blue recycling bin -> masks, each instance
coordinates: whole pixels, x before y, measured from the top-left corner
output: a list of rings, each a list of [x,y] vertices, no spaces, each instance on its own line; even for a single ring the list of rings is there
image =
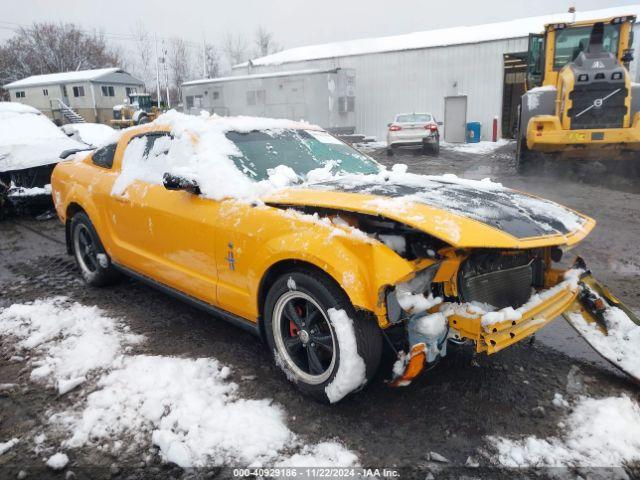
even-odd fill
[[[466,143],[476,143],[480,142],[481,134],[481,122],[468,122],[466,128]]]

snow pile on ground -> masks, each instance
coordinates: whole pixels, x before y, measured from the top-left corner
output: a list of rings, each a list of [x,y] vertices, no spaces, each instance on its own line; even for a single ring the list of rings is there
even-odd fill
[[[108,317],[97,307],[89,307],[74,303],[62,296],[26,304],[15,304],[0,312],[0,334],[16,338],[15,348],[18,352],[35,350],[38,359],[31,362],[31,379],[43,381],[55,385],[61,395],[85,381],[88,374],[97,369],[109,368],[118,356],[125,352],[125,346],[140,342],[142,337],[128,333],[128,328],[119,326],[116,320]]]
[[[77,141],[93,147],[100,147],[109,143],[116,141],[119,135],[113,128],[105,124],[93,123],[80,123],[78,124],[68,124],[60,127],[67,136]]]
[[[46,465],[52,469],[57,471],[64,469],[69,462],[68,456],[64,453],[58,452],[53,455],[46,461]]]
[[[343,467],[354,466],[358,464],[358,457],[352,452],[347,450],[340,444],[336,442],[323,442],[315,445],[303,447],[301,451],[280,462],[275,466],[280,467],[315,468],[319,466],[330,467]]]
[[[338,370],[332,381],[325,388],[325,392],[330,402],[334,403],[340,400],[350,393],[358,389],[366,384],[366,367],[363,359],[359,356],[352,319],[348,316],[344,310],[338,310],[331,308],[328,313],[336,334],[340,355],[340,360]]]
[[[132,334],[117,320],[107,317],[100,309],[71,302],[63,297],[14,305],[0,311],[0,335],[16,339],[16,349],[29,354],[33,368],[31,379],[57,385],[61,394],[87,380],[96,388],[88,395],[77,399],[76,404],[67,410],[49,414],[48,427],[64,434],[63,449],[94,447],[117,455],[125,452],[135,455],[150,443],[157,446],[163,459],[183,467],[194,467],[226,464],[253,466],[277,464],[327,466],[355,466],[358,458],[339,443],[329,442],[306,447],[286,425],[286,413],[269,399],[244,399],[238,396],[238,385],[229,380],[230,369],[211,358],[192,359],[145,355],[131,355],[127,346],[140,341],[142,337]],[[336,387],[337,392],[355,378],[364,378],[364,364],[346,354],[345,369]],[[347,325],[337,333],[345,346],[355,348],[352,326]],[[63,469],[68,461],[66,454],[59,452],[47,460],[50,468]],[[5,451],[17,444],[17,438],[1,444],[0,449]],[[36,442],[39,446],[47,437],[54,438],[59,435],[39,433]]]
[[[122,171],[113,186],[112,195],[124,195],[127,188],[137,179],[161,186],[164,173],[169,173],[197,181],[203,196],[217,200],[229,197],[255,201],[261,194],[289,185],[297,176],[289,167],[281,166],[273,169],[268,180],[255,182],[241,172],[230,157],[242,155],[237,146],[224,135],[230,131],[243,133],[258,130],[278,132],[284,129],[302,129],[311,130],[319,128],[308,124],[285,120],[249,117],[221,117],[202,112],[200,116],[185,115],[171,110],[157,118],[155,124],[168,126],[174,139],[170,142],[168,137],[156,140],[150,152],[145,149],[146,141],[142,138],[133,140],[127,147],[124,154]]]
[[[158,446],[164,459],[183,467],[199,467],[209,464],[230,464],[235,461],[245,465],[272,459],[294,439],[294,434],[286,427],[284,411],[267,400],[247,400],[236,397],[237,384],[228,381],[230,370],[213,359],[190,359],[140,355],[122,358],[111,372],[104,375],[98,382],[98,389],[87,397],[86,406],[79,416],[63,414],[57,415],[53,421],[65,424],[74,433],[65,443],[65,447],[76,448],[91,443],[133,435],[138,444],[150,439]]]
[[[0,455],[4,454],[6,452],[12,448],[17,444],[19,443],[19,439],[15,438],[13,438],[5,442],[0,442]]]
[[[604,318],[607,329],[607,334],[603,333],[596,323],[588,323],[580,313],[575,312],[570,314],[571,323],[600,354],[611,361],[636,378],[640,378],[640,325],[636,325],[627,315],[624,311],[616,307],[608,307],[604,313]]]
[[[574,404],[571,412],[564,421],[563,433],[559,436],[545,439],[532,436],[516,440],[498,437],[489,437],[489,440],[498,451],[497,461],[502,465],[509,467],[539,467],[543,466],[562,467],[620,467],[626,463],[640,460],[640,405],[634,400],[624,395],[619,397],[611,397],[598,399],[582,397]]]
[[[65,150],[86,148],[86,146],[69,138],[45,116],[35,109],[28,106],[10,102],[0,102],[0,172],[29,168],[58,162],[60,153]]]
[[[504,146],[510,143],[510,140],[506,139],[499,139],[495,142],[489,141],[482,141],[474,143],[453,143],[441,142],[441,146],[447,149],[462,153],[472,154],[487,155]]]

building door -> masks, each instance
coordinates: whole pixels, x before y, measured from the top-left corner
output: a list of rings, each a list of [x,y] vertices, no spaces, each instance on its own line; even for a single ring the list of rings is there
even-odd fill
[[[504,54],[504,74],[503,87],[502,110],[502,122],[501,126],[502,136],[506,138],[515,138],[515,131],[517,127],[518,119],[518,108],[521,98],[525,91],[525,80],[527,65],[527,52],[522,52],[518,53]]]
[[[467,110],[467,96],[450,96],[445,98],[445,104],[444,133],[445,141],[451,143],[465,143]]]

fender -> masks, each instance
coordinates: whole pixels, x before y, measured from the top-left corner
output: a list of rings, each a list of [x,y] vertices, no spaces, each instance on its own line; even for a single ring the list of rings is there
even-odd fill
[[[255,267],[256,280],[263,279],[272,266],[284,260],[298,260],[312,264],[328,274],[341,286],[354,306],[370,311],[378,315],[386,313],[384,306],[380,301],[380,289],[386,285],[392,285],[411,275],[416,270],[412,263],[402,258],[384,244],[373,239],[369,241],[350,235],[333,235],[324,227],[320,233],[317,228],[308,228],[300,232],[292,233],[269,239],[255,256],[259,260]],[[252,287],[251,298],[258,298],[260,281],[251,282]],[[315,245],[312,254],[307,246],[311,244]]]

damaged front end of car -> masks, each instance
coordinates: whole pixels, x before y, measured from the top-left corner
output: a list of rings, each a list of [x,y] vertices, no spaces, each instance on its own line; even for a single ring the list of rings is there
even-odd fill
[[[576,325],[576,313],[588,323],[596,323],[605,336],[607,332],[602,313],[607,306],[622,309],[635,324],[640,325],[636,316],[595,280],[579,257],[569,269],[558,268],[555,264],[561,260],[562,252],[557,246],[531,250],[457,250],[452,248],[440,250],[432,264],[419,271],[409,280],[387,288],[385,294],[389,327],[386,331],[398,355],[389,384],[394,387],[406,386],[427,369],[446,356],[448,342],[472,342],[477,353],[493,354],[530,336],[559,316],[565,316],[580,334],[584,334]],[[638,373],[626,368],[615,356],[602,351],[595,342],[588,342],[604,357],[638,381]]]

